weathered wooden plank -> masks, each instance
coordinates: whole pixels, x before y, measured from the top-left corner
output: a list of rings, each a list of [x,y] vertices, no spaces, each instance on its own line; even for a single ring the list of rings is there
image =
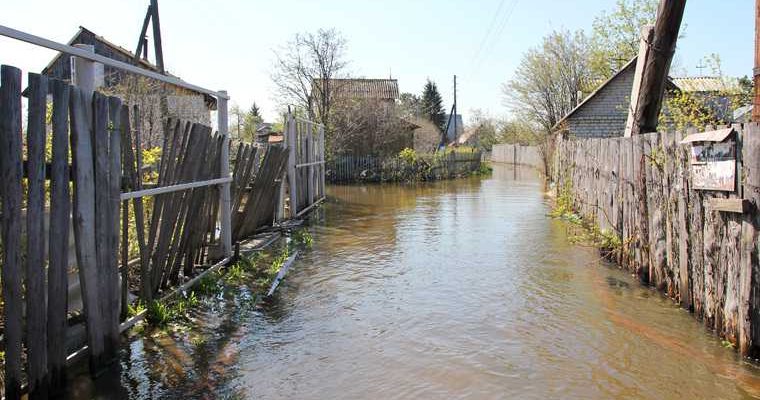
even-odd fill
[[[634,173],[635,187],[636,209],[635,221],[636,243],[635,268],[637,277],[644,283],[650,283],[650,276],[649,217],[647,175],[648,161],[647,157],[648,153],[648,144],[645,136],[641,135],[637,135],[632,138],[634,142],[633,150],[634,154]]]
[[[668,277],[666,270],[666,230],[667,202],[662,188],[666,187],[664,171],[665,157],[659,132],[646,135],[649,142],[649,156],[647,176],[648,176],[649,198],[648,208],[650,229],[649,241],[650,253],[650,281],[654,286],[663,291],[667,289]]]
[[[678,218],[678,252],[679,286],[680,302],[683,308],[693,311],[693,288],[692,277],[693,265],[690,257],[693,244],[689,233],[691,230],[690,221],[690,186],[687,149],[683,146],[676,144],[676,148],[678,165],[678,176],[677,178],[679,182],[677,220]],[[683,135],[679,132],[675,142],[678,143]]]
[[[116,357],[120,339],[119,327],[121,311],[121,288],[119,274],[119,250],[121,190],[122,177],[121,124],[122,101],[117,97],[108,97],[108,124],[107,128],[108,140],[108,187],[101,190],[106,191],[108,203],[106,212],[109,222],[106,226],[107,230],[104,234],[108,241],[108,263],[101,267],[106,276],[106,285],[103,289],[104,299],[107,299],[110,310],[107,314],[106,329],[106,344],[107,356],[112,358]]]
[[[760,264],[758,260],[760,256],[760,242],[758,235],[760,224],[760,214],[756,213],[744,216],[742,224],[742,252],[740,278],[739,325],[739,349],[741,354],[756,358],[760,357],[760,291],[752,287],[760,281]],[[756,210],[760,207],[760,127],[756,122],[745,125],[743,133],[743,145],[742,154],[744,173],[744,197],[748,199]]]
[[[132,201],[135,218],[136,236],[139,248],[140,268],[140,297],[147,305],[152,299],[152,291],[150,271],[150,252],[147,246],[145,235],[145,218],[143,202],[143,198],[136,198]],[[136,162],[135,153],[133,149],[134,144],[132,139],[131,120],[128,106],[122,106],[121,119],[122,146],[124,170],[128,176],[129,183],[129,187],[135,190],[142,190],[142,181],[139,177]]]
[[[3,65],[0,70],[0,150],[3,154],[0,158],[0,193],[3,197],[2,206],[2,236],[4,249],[2,267],[2,289],[4,304],[4,310],[5,382],[5,399],[21,399],[22,369],[22,329],[23,325],[22,314],[22,267],[21,224],[22,190],[21,181],[22,177],[21,110],[21,71],[15,67]]]
[[[67,326],[68,291],[69,228],[71,212],[71,203],[69,185],[69,143],[68,126],[70,87],[62,81],[52,80],[53,100],[52,123],[52,147],[50,205],[48,288],[47,322],[48,346],[48,371],[50,379],[50,393],[55,395],[61,392],[66,382],[65,370],[66,354],[65,338]]]
[[[27,374],[30,398],[47,398],[47,336],[45,292],[45,220],[45,159],[47,96],[48,81],[46,77],[30,73],[28,78],[29,92],[27,135],[28,186],[27,209],[26,305],[27,351]]]
[[[111,285],[110,263],[112,262],[111,235],[111,227],[112,223],[110,199],[110,166],[108,149],[109,143],[109,104],[108,99],[103,93],[95,92],[93,96],[93,133],[95,193],[95,228],[96,251],[98,286],[97,285],[98,300],[102,315],[101,323],[104,337],[104,349],[101,357],[104,361],[112,359],[114,350],[111,346],[110,323],[113,319],[114,310],[112,306],[110,289]]]
[[[93,150],[93,146],[87,108],[91,106],[85,99],[81,89],[74,87],[71,91],[70,111],[71,115],[71,141],[74,176],[74,230],[80,282],[86,320],[88,343],[90,351],[90,366],[93,373],[99,370],[105,363],[103,359],[104,345],[104,327],[99,295],[98,261],[96,247],[95,184]]]
[[[665,253],[666,289],[668,296],[674,299],[678,299],[678,287],[680,279],[679,272],[677,265],[677,256],[675,236],[675,228],[677,224],[676,212],[677,208],[677,197],[675,196],[676,156],[674,153],[675,135],[671,132],[661,134],[662,148],[662,153],[664,160],[662,182],[662,194],[664,203],[665,229]]]
[[[704,311],[704,289],[705,285],[704,274],[704,211],[702,191],[693,189],[693,183],[691,179],[690,170],[687,169],[689,192],[689,204],[688,208],[689,224],[689,244],[691,267],[692,302],[694,311],[698,318],[702,318]],[[689,130],[688,135],[696,130]],[[688,167],[688,158],[686,164]]]
[[[711,211],[716,211],[732,213],[737,213],[741,214],[749,212],[751,208],[751,204],[749,200],[737,198],[710,198],[708,201],[708,209]]]

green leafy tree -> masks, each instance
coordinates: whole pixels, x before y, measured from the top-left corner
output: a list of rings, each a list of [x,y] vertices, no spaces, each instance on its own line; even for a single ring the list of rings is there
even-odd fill
[[[593,20],[593,33],[591,39],[592,50],[590,59],[592,71],[595,77],[603,79],[610,76],[619,70],[638,53],[642,26],[654,24],[659,0],[617,0],[615,7],[611,12],[604,11]]]
[[[435,83],[428,79],[423,90],[420,106],[423,116],[431,121],[443,131],[445,128],[445,112],[441,95],[440,94]]]

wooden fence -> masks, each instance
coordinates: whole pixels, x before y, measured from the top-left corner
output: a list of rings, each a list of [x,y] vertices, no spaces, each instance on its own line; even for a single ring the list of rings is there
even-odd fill
[[[506,163],[518,165],[523,165],[543,169],[544,167],[544,163],[541,154],[541,150],[536,146],[525,146],[518,144],[498,144],[493,146],[491,153],[491,161],[493,162]]]
[[[413,160],[396,156],[382,157],[367,155],[339,155],[328,161],[326,171],[326,178],[331,183],[382,182],[390,182],[449,179],[469,174],[480,169],[482,157],[481,152],[453,152],[433,154],[417,154]]]
[[[66,364],[88,353],[91,373],[96,373],[116,357],[121,332],[131,326],[141,315],[125,320],[127,304],[137,300],[147,303],[183,290],[203,276],[231,262],[233,217],[238,240],[273,222],[275,211],[285,203],[280,192],[286,159],[293,153],[293,194],[301,196],[297,215],[305,213],[324,197],[323,128],[302,122],[290,125],[292,148],[272,147],[260,152],[247,145],[240,148],[234,176],[230,176],[226,91],[211,91],[174,78],[109,59],[80,48],[60,44],[0,25],[0,35],[73,55],[73,85],[34,74],[29,75],[27,133],[22,137],[21,71],[11,66],[0,66],[0,238],[2,262],[2,349],[5,353],[3,396],[17,400],[27,389],[31,398],[44,398],[64,388]],[[140,110],[96,91],[94,76],[96,62],[216,97],[218,134],[207,126],[166,118],[159,163],[148,170],[143,161]],[[48,94],[52,99],[52,114],[47,122]],[[74,242],[70,250],[69,232],[73,224]],[[234,216],[231,182],[235,182]],[[76,254],[74,263],[69,261],[69,251]]]
[[[232,208],[233,240],[238,241],[255,234],[260,228],[272,225],[278,211],[282,178],[288,158],[288,150],[280,146],[267,146],[259,147],[248,144],[241,144],[238,148],[233,176],[233,204]]]
[[[289,151],[287,174],[289,185],[291,216],[297,217],[307,212],[324,200],[325,196],[324,186],[325,182],[325,154],[324,150],[325,138],[323,125],[307,120],[296,117],[289,112],[286,117],[285,143]]]
[[[692,312],[719,335],[737,346],[741,354],[757,358],[760,353],[760,274],[758,232],[760,225],[757,208],[760,203],[760,127],[754,124],[734,127],[737,144],[737,189],[732,192],[697,190],[691,176],[689,146],[680,144],[685,133],[655,133],[626,138],[572,140],[559,138],[555,155],[555,178],[559,194],[571,197],[575,210],[585,219],[619,238],[620,246],[612,249],[611,254],[620,265],[634,273],[643,281],[659,288]]]

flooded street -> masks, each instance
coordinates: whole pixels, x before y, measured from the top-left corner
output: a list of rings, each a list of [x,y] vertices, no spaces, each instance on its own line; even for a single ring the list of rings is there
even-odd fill
[[[633,398],[656,399],[706,398],[739,399],[760,396],[760,369],[743,362],[691,316],[658,293],[639,285],[629,275],[598,259],[597,251],[569,243],[564,223],[546,217],[549,207],[537,174],[530,170],[496,166],[493,176],[417,185],[332,186],[320,222],[311,227],[315,245],[300,257],[273,299],[255,307],[243,290],[197,315],[204,341],[195,341],[191,336],[133,335],[125,346],[119,370],[93,383],[83,379],[76,382],[71,396],[111,398],[390,399],[439,398]]]

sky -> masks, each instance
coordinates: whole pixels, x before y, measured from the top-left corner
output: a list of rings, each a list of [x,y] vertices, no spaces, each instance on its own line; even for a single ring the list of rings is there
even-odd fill
[[[168,71],[193,84],[215,90],[228,90],[232,101],[247,109],[254,100],[261,108],[267,121],[277,118],[278,108],[270,76],[275,51],[299,32],[313,32],[320,28],[335,28],[348,40],[347,59],[353,77],[398,79],[401,92],[420,93],[427,78],[436,81],[447,109],[453,102],[453,76],[457,75],[458,110],[467,121],[472,110],[479,109],[494,117],[509,116],[503,103],[502,84],[511,78],[525,51],[540,44],[543,36],[557,29],[584,30],[589,34],[595,16],[614,7],[616,0],[384,0],[280,0],[276,1],[216,0],[159,0],[165,66]],[[81,25],[127,49],[134,50],[149,0],[77,0],[55,1],[24,0],[4,3],[0,24],[62,43],[68,42]],[[699,75],[699,61],[713,52],[721,56],[723,73],[728,76],[752,76],[754,48],[754,0],[689,0],[684,16],[685,36],[679,41],[674,75]],[[39,72],[56,55],[52,51],[0,37],[0,63],[13,65],[27,72]]]

